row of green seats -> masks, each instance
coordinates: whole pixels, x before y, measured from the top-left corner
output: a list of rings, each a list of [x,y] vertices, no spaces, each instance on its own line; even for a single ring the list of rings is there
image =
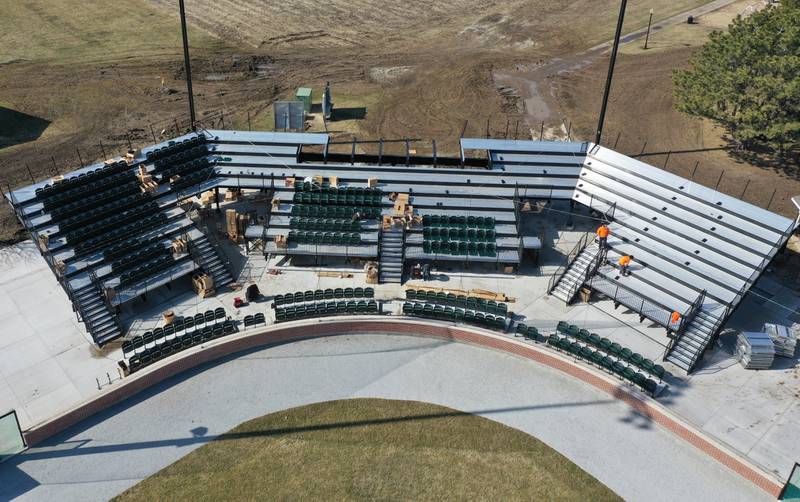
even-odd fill
[[[361,237],[359,233],[325,232],[303,231],[290,231],[288,235],[288,241],[303,244],[326,245],[361,245]]]
[[[76,215],[100,206],[105,205],[128,196],[142,193],[140,184],[134,178],[124,183],[93,194],[88,194],[76,201],[62,205],[54,209],[50,210],[51,221],[56,223],[65,218]]]
[[[58,226],[59,232],[65,232],[75,230],[102,219],[128,209],[135,208],[151,200],[150,194],[145,192],[139,192],[127,196],[115,198],[114,200],[100,206],[84,210],[77,214],[58,222]]]
[[[123,273],[119,277],[119,283],[118,287],[126,286],[133,283],[139,282],[175,265],[175,260],[172,254],[163,254],[141,264]]]
[[[523,323],[517,323],[515,330],[516,335],[520,335],[527,339],[533,340],[539,342],[545,341],[544,337],[540,335],[537,328],[527,325]]]
[[[212,326],[206,326],[192,331],[188,331],[171,339],[165,339],[163,343],[156,345],[151,348],[147,348],[140,353],[133,354],[129,360],[129,367],[131,374],[148,365],[173,354],[189,348],[238,331],[233,321],[229,321],[225,320]]]
[[[316,185],[309,182],[304,182],[302,183],[296,183],[294,186],[295,192],[317,192],[323,194],[344,195],[379,196],[383,194],[381,188],[369,187],[332,187],[325,183],[321,185]]]
[[[362,288],[362,287],[335,288],[300,291],[292,293],[280,294],[274,296],[274,305],[279,306],[287,304],[318,301],[323,300],[347,298],[345,299],[356,298],[374,298],[374,288],[370,287]]]
[[[382,195],[342,195],[322,194],[314,192],[298,192],[294,194],[293,203],[325,205],[370,206],[381,206]]]
[[[183,151],[202,145],[206,143],[206,138],[203,134],[198,134],[192,137],[181,140],[170,140],[166,146],[154,148],[146,153],[146,158],[148,162],[178,154]]]
[[[494,217],[472,216],[436,215],[423,215],[423,226],[440,227],[480,228],[491,229],[495,227],[496,222]]]
[[[458,242],[442,241],[423,241],[423,250],[426,254],[466,255],[476,256],[495,257],[497,253],[496,244],[492,243]]]
[[[153,214],[159,211],[159,206],[157,202],[150,200],[139,205],[124,210],[107,213],[102,218],[85,223],[77,228],[64,233],[64,237],[67,243],[72,244],[100,235],[106,232],[110,229],[116,228],[127,223],[140,220],[143,215]]]
[[[118,161],[94,170],[84,172],[76,176],[66,178],[52,184],[48,184],[35,189],[36,199],[42,202],[45,210],[49,210],[54,207],[62,205],[73,200],[79,200],[86,196],[117,185],[121,182],[135,178],[134,173],[127,170],[131,167],[124,161]]]
[[[475,312],[464,309],[424,303],[408,302],[404,302],[402,309],[404,315],[421,317],[444,320],[454,322],[463,322],[501,331],[505,331],[506,327],[506,318],[502,316],[496,316],[479,312]]]
[[[300,218],[292,217],[290,220],[290,229],[299,230],[315,230],[339,232],[357,232],[361,230],[361,225],[359,221],[348,219],[312,218]]]
[[[201,330],[201,325],[208,326],[216,323],[225,321],[226,313],[224,308],[220,307],[213,310],[207,310],[203,313],[199,311],[195,316],[176,317],[173,322],[162,327],[157,327],[151,331],[146,332],[140,336],[135,336],[131,339],[122,343],[123,357],[127,359],[134,353],[140,353],[147,349],[161,344],[166,340],[170,340],[185,330],[188,332],[196,328]]]
[[[155,257],[161,255],[171,254],[170,248],[165,247],[163,242],[157,242],[146,247],[135,251],[117,260],[112,262],[111,266],[113,274],[120,274],[128,270],[137,266],[142,263]]]
[[[472,310],[481,311],[497,315],[507,316],[508,311],[507,304],[475,297],[474,296],[458,295],[441,291],[437,292],[428,290],[424,290],[406,289],[406,298],[410,300],[417,300],[430,303],[436,303],[445,306],[458,307]]]
[[[494,230],[472,229],[449,227],[423,227],[423,234],[424,240],[457,241],[482,242],[496,242],[496,234]]]
[[[635,366],[662,380],[665,373],[665,369],[661,365],[655,364],[652,360],[644,358],[641,354],[633,352],[631,349],[623,347],[620,344],[613,342],[607,338],[602,338],[598,335],[590,332],[575,325],[571,325],[565,321],[560,321],[556,328],[558,332],[594,347]]]
[[[547,344],[558,350],[566,352],[574,356],[603,368],[622,379],[631,382],[652,395],[654,395],[657,389],[657,383],[645,375],[620,361],[609,356],[602,350],[596,350],[588,345],[584,345],[568,337],[562,337],[557,334],[553,334],[547,339]]]
[[[79,181],[88,177],[78,176],[69,180],[78,180],[71,183],[63,181],[54,185],[46,191],[47,195],[41,195],[46,192],[37,192],[37,198],[41,200],[44,196],[45,197],[41,204],[45,211],[51,211],[68,203],[87,199],[93,195],[127,183],[136,180],[136,175],[129,171],[112,174],[103,174],[103,177],[89,183],[85,184]],[[106,173],[105,168],[102,173]],[[92,180],[96,176],[91,176]],[[110,170],[112,173],[116,171]]]
[[[216,171],[214,167],[208,167],[178,178],[178,179],[170,183],[171,190],[181,190],[190,186],[202,183],[212,179],[217,175]]]
[[[118,241],[153,229],[166,223],[169,218],[162,211],[137,220],[123,226],[115,227],[107,232],[79,243],[75,248],[75,252],[76,256],[82,255],[112,244]]]
[[[363,300],[359,301],[349,300],[341,300],[337,301],[322,302],[295,306],[276,308],[276,321],[277,323],[309,318],[321,317],[337,315],[374,314],[379,313],[378,303],[374,300]]]
[[[291,212],[291,216],[310,217],[337,218],[337,219],[350,218],[357,213],[364,219],[373,219],[380,218],[382,210],[378,207],[354,206],[328,206],[301,204],[293,204]]]

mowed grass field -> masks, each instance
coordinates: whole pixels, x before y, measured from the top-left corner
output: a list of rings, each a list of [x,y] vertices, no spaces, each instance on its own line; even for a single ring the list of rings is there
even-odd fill
[[[156,8],[146,0],[120,0],[110,1],[88,0],[1,0],[0,5],[0,64],[12,61],[38,61],[57,64],[104,62],[118,62],[133,58],[143,60],[174,55],[180,49],[181,39],[177,10],[170,12]],[[190,32],[193,46],[201,47],[217,44],[217,40],[200,30],[192,28]]]
[[[128,490],[114,500],[121,501],[186,500],[407,500],[602,501],[621,500],[617,495],[566,458],[534,437],[484,418],[427,403],[373,399],[356,399],[314,404],[272,414],[244,423]]]

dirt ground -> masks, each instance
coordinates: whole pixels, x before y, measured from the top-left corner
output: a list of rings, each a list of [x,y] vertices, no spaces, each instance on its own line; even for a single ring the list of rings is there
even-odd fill
[[[674,110],[672,74],[674,70],[685,67],[692,52],[702,45],[712,30],[724,29],[733,17],[752,12],[753,1],[738,1],[723,9],[700,17],[696,25],[681,24],[653,34],[645,51],[641,40],[622,47],[618,59],[603,139],[603,144],[680,175],[688,177],[736,197],[791,217],[797,217],[797,210],[789,199],[800,194],[800,174],[796,163],[768,157],[755,157],[735,152],[724,132],[709,122],[691,117]],[[554,98],[551,103],[565,119],[571,121],[576,136],[593,139],[608,63],[607,54],[590,65],[576,71],[554,76],[548,79]]]
[[[418,138],[426,141],[415,146],[422,154],[434,138],[440,154],[455,154],[459,134],[485,135],[504,136],[516,129],[520,138],[540,133],[519,92],[494,78],[498,72],[539,65],[552,58],[567,57],[611,38],[619,4],[614,0],[512,0],[501,2],[478,0],[409,1],[395,7],[376,0],[333,0],[323,5],[305,0],[270,2],[262,0],[198,0],[188,3],[195,99],[200,121],[208,127],[272,129],[271,102],[291,96],[298,85],[313,87],[317,97],[326,81],[331,81],[336,108],[348,112],[328,126],[335,135],[377,138]],[[123,0],[108,2],[69,0],[0,0],[0,121],[0,186],[5,189],[72,169],[122,151],[173,135],[186,127],[186,98],[176,0]],[[677,129],[656,114],[669,109],[669,98],[651,93],[642,94],[646,109],[615,97],[609,120],[609,136],[624,123],[649,138],[648,151],[696,149],[696,145],[716,144],[712,133],[688,119]],[[603,61],[558,84],[559,92],[552,109],[573,121],[577,138],[594,128],[591,122],[602,85]],[[622,57],[614,95],[621,96],[626,86],[646,81],[663,87],[670,69],[685,63],[686,53],[659,50],[646,71]],[[653,1],[633,0],[628,3],[625,32],[646,26],[650,5],[656,3],[657,20],[702,4],[702,0]],[[0,241],[8,242],[22,237],[12,212],[4,205],[0,212]],[[632,134],[620,139],[619,147],[630,154],[641,139]],[[563,119],[547,127],[549,138],[562,133]],[[684,157],[673,153],[668,168],[684,164]],[[726,173],[722,187],[740,174]],[[654,105],[653,113],[637,114]],[[750,187],[745,198],[757,195]],[[697,175],[712,171],[704,166]],[[656,154],[651,161],[664,162]]]

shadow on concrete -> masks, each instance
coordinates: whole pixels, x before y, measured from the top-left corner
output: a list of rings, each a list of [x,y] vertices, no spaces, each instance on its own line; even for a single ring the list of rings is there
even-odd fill
[[[318,424],[296,427],[285,427],[240,433],[227,433],[219,435],[207,435],[208,429],[202,425],[188,431],[190,436],[180,438],[91,446],[92,439],[71,440],[67,439],[127,408],[134,403],[148,398],[155,392],[160,392],[163,388],[156,391],[145,391],[138,397],[115,406],[110,410],[88,419],[80,425],[67,430],[56,438],[11,459],[0,467],[0,473],[4,481],[0,491],[0,498],[10,500],[23,495],[38,486],[39,482],[32,478],[19,467],[29,461],[45,461],[49,459],[113,453],[121,451],[134,451],[168,447],[173,448],[204,444],[214,441],[233,441],[255,437],[276,437],[309,432],[385,425],[404,422],[432,420],[475,415],[489,417],[497,414],[555,408],[567,408],[602,405],[615,403],[616,399],[611,399],[582,402],[574,402],[478,410],[470,412],[457,411],[385,418],[379,419]]]
[[[51,122],[47,120],[14,110],[0,106],[0,148],[3,148],[37,140],[47,128]]]

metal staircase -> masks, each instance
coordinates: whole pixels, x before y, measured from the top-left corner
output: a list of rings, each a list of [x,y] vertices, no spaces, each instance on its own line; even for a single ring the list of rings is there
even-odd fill
[[[105,297],[98,281],[94,281],[90,284],[71,292],[73,304],[77,309],[87,330],[97,345],[101,346],[123,334],[123,330],[115,312]]]
[[[721,329],[724,320],[727,316],[728,311],[720,317],[703,310],[703,305],[706,298],[706,291],[704,290],[693,303],[681,325],[675,332],[673,340],[665,351],[664,360],[672,363],[689,373],[694,370],[703,354],[708,347],[713,342],[715,334]]]
[[[566,269],[566,271],[556,283],[550,294],[562,300],[567,304],[571,303],[580,288],[596,268],[598,257],[600,250],[598,244],[592,243],[581,251],[570,265]]]
[[[194,261],[208,274],[212,277],[215,287],[219,288],[235,281],[216,251],[205,235],[200,236],[192,238],[189,242],[189,250]]]
[[[404,249],[404,230],[402,226],[391,225],[388,229],[383,229],[381,234],[380,255],[380,283],[390,283],[401,284],[402,280]]]

